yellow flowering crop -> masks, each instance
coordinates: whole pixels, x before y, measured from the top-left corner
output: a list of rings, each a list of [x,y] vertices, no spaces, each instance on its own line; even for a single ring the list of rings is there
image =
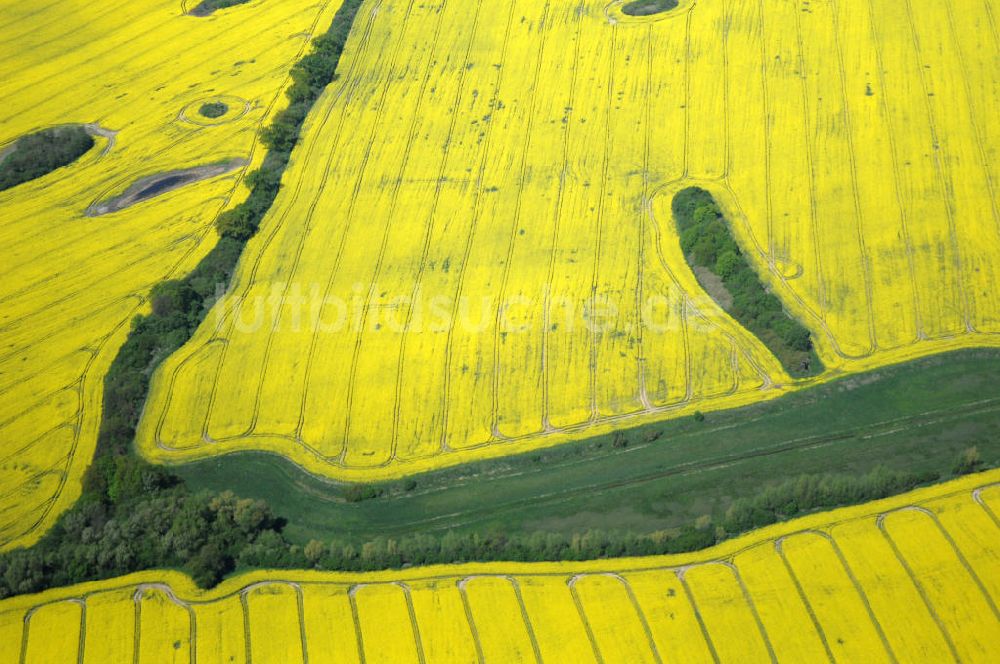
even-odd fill
[[[776,658],[780,661],[819,661],[827,657],[826,647],[795,581],[781,559],[781,555],[772,542],[767,541],[760,545],[750,548],[736,555],[734,562],[749,596],[754,597],[754,604]]]
[[[411,617],[411,606],[407,591],[404,587],[394,583],[379,583],[362,585],[353,590],[354,610],[366,661],[398,662],[401,664],[419,661],[418,651],[419,643],[416,638],[415,625]],[[392,634],[392,638],[384,638],[388,634]]]
[[[517,579],[519,592],[525,611],[530,618],[539,654],[543,661],[549,661],[596,662],[594,651],[588,636],[586,626],[565,578],[559,575],[547,576],[522,576]]]
[[[834,657],[852,661],[860,656],[866,661],[879,662],[891,662],[889,654],[883,644],[879,624],[874,621],[865,603],[866,599],[859,593],[851,571],[842,565],[837,543],[830,541],[823,533],[805,532],[781,541],[780,552],[799,584],[825,637],[825,644]]]
[[[994,594],[1000,574],[1000,529],[980,499],[999,495],[1000,469],[883,500],[808,516],[753,532],[700,552],[669,556],[552,563],[470,563],[368,573],[259,571],[229,579],[211,591],[200,591],[180,573],[153,571],[0,601],[0,663],[19,661],[22,648],[30,661],[74,661],[82,642],[84,661],[130,661],[136,615],[139,662],[185,662],[194,652],[200,664],[244,661],[293,663],[308,662],[588,662],[761,662],[868,661],[992,663],[996,658],[1000,627]],[[965,521],[976,524],[977,534],[970,537]]]
[[[878,587],[880,592],[866,594],[874,615],[885,617],[878,622],[890,648],[899,661],[947,661],[951,655],[945,638],[922,599],[908,572],[893,550],[892,544],[876,526],[875,517],[850,521],[834,527],[831,532],[855,578],[863,588]],[[946,500],[949,504],[962,505],[962,501]]]
[[[135,632],[138,643],[135,650],[140,664],[149,664],[169,662],[173,664],[192,664],[196,631],[195,614],[192,607],[179,599],[168,588],[158,585],[152,586],[139,586],[132,601],[135,606],[137,627]]]
[[[658,652],[664,655],[672,655],[674,660],[694,663],[714,661],[712,651],[695,609],[691,602],[675,569],[653,569],[626,573],[622,575],[643,611]]]
[[[933,3],[909,0],[699,1],[653,17],[629,17],[604,0],[503,0],[495,2],[368,0],[360,11],[335,82],[311,115],[278,199],[247,250],[233,287],[186,346],[156,374],[139,435],[140,448],[152,459],[177,462],[247,448],[281,453],[316,473],[353,481],[385,478],[574,439],[630,423],[749,403],[837,376],[952,348],[997,344],[1000,327],[1000,217],[996,192],[999,137],[990,121],[1000,115],[994,0]],[[708,188],[722,205],[746,254],[769,287],[809,329],[828,371],[818,379],[793,381],[769,352],[704,293],[683,258],[669,208],[674,192],[693,184]]]
[[[692,604],[697,607],[716,654],[721,660],[757,662],[768,661],[770,645],[765,633],[758,624],[754,600],[744,592],[736,569],[724,563],[714,562],[707,564],[693,566],[682,571],[684,580],[689,589]],[[731,638],[737,634],[740,638]]]
[[[586,615],[592,636],[594,649],[605,661],[628,662],[656,662],[654,646],[645,617],[634,600],[628,587],[617,575],[594,574],[578,577],[570,581],[582,614]]]
[[[244,608],[246,616],[246,633],[250,641],[250,659],[254,662],[264,662],[270,664],[280,664],[285,662],[302,661],[305,644],[301,636],[301,618],[299,612],[299,598],[301,591],[296,584],[262,583],[252,587],[244,593]],[[253,638],[255,634],[268,635],[267,638]]]
[[[434,627],[423,630],[420,634],[424,659],[429,662],[466,662],[471,663],[477,661],[477,645],[467,619],[461,590],[452,579],[425,581],[407,584],[413,608],[413,614],[417,625],[433,625]]]
[[[529,661],[534,658],[535,639],[532,627],[523,608],[523,602],[517,593],[517,581],[502,576],[484,575],[464,579],[460,583],[477,642],[484,659],[488,661]]]
[[[41,606],[32,612],[26,621],[28,639],[24,651],[24,663],[29,664],[47,664],[58,661],[72,662],[77,660],[80,642],[79,636],[82,627],[83,603],[70,600]]]
[[[347,664],[361,661],[355,631],[349,584],[331,584],[329,585],[310,585],[302,588],[303,600],[303,628],[309,636],[306,643],[309,662],[320,664]]]
[[[195,647],[196,661],[214,661],[238,663],[243,664],[246,660],[246,640],[244,628],[244,610],[241,596],[232,596],[223,600],[204,604],[195,604],[193,608],[197,633]],[[260,631],[266,632],[266,627]],[[286,610],[283,615],[288,615]]]
[[[86,603],[86,627],[84,639],[85,644],[83,664],[105,664],[109,662],[130,661],[135,651],[135,641],[136,627],[134,597],[135,589],[131,587],[96,593],[88,597]],[[212,606],[225,606],[231,600],[225,600]]]
[[[77,496],[81,474],[93,457],[102,408],[103,379],[136,314],[146,312],[148,292],[157,282],[186,275],[215,242],[212,221],[221,210],[246,194],[240,186],[245,169],[191,184],[114,213],[90,217],[84,213],[91,204],[119,194],[141,177],[241,158],[255,164],[263,155],[255,136],[280,101],[290,67],[303,55],[311,35],[328,25],[339,2],[257,2],[201,18],[183,15],[179,0],[135,0],[118,7],[100,3],[3,3],[3,41],[0,47],[0,146],[39,129],[69,123],[93,124],[97,145],[75,164],[0,193],[0,265],[0,492],[0,549],[32,543]],[[203,103],[218,100],[230,109],[224,116],[212,120],[197,113]]]
[[[962,660],[974,659],[978,653],[995,649],[1000,639],[1000,620],[995,603],[985,588],[980,573],[984,572],[991,577],[995,588],[997,569],[995,556],[989,566],[979,572],[969,564],[963,551],[931,514],[915,509],[908,509],[886,515],[880,526],[895,544],[917,586],[930,605],[943,632],[949,636],[955,651]]]

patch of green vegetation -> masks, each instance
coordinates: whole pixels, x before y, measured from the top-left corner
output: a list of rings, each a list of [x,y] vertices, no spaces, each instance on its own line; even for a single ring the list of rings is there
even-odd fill
[[[671,204],[684,255],[691,266],[705,268],[719,277],[733,300],[728,312],[741,324],[757,336],[773,353],[792,376],[808,376],[823,372],[823,365],[814,351],[810,331],[785,311],[779,299],[767,290],[749,263],[732,235],[728,222],[710,193],[698,187],[689,187],[677,193]]]
[[[1000,459],[1000,397],[983,399],[1000,367],[1000,351],[973,351],[935,357],[861,376],[850,377],[758,406],[620,431],[583,442],[503,460],[472,464],[396,482],[347,486],[309,476],[285,460],[261,454],[240,454],[178,468],[178,475],[129,455],[101,455],[86,475],[83,497],[36,546],[0,555],[0,597],[152,568],[183,568],[206,588],[232,572],[263,568],[364,571],[422,564],[512,560],[572,560],[696,551],[750,529],[810,512],[887,497],[942,478],[995,467]]]
[[[210,102],[202,105],[199,110],[199,114],[207,118],[214,119],[224,116],[228,110],[228,106],[224,103],[220,102]]]
[[[282,520],[276,518],[263,502],[237,498],[230,492],[193,494],[165,469],[150,465],[133,456],[103,456],[96,460],[87,473],[81,498],[35,546],[0,555],[0,598],[91,580],[105,579],[144,569],[159,568],[182,569],[203,587],[211,587],[239,565],[257,558],[262,547],[290,548],[281,535]]]
[[[202,0],[195,8],[190,11],[191,15],[202,17],[210,15],[216,11],[249,2],[249,0]]]
[[[625,4],[622,8],[623,13],[630,16],[647,16],[661,13],[678,7],[678,0],[634,0]]]
[[[94,146],[94,138],[79,124],[47,129],[21,137],[0,157],[0,192],[43,176],[57,169],[71,164]]]
[[[309,475],[282,457],[261,453],[239,453],[172,468],[194,490],[224,491],[264,500],[289,521],[284,533],[292,542],[347,540],[358,546],[383,536],[399,538],[419,534],[442,536],[450,531],[463,535],[502,533],[507,536],[551,534],[568,538],[591,529],[622,534],[680,530],[705,518],[721,524],[734,500],[749,499],[775,483],[802,475],[820,476],[826,473],[861,477],[878,466],[923,478],[959,472],[958,458],[971,446],[979,447],[975,464],[963,463],[960,468],[982,469],[1000,464],[1000,397],[984,401],[984,395],[995,394],[995,377],[1000,371],[1000,351],[978,350],[946,354],[845,378],[753,406],[647,425],[511,457],[462,465],[412,477],[417,485],[407,492],[398,480],[357,489]]]

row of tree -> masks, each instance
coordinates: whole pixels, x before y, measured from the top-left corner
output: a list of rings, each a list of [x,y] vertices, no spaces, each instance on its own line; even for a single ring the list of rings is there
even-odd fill
[[[249,569],[313,569],[363,572],[420,565],[485,561],[564,561],[667,554],[700,550],[735,535],[808,512],[864,502],[892,495],[938,479],[938,475],[900,472],[879,467],[864,475],[804,475],[766,488],[754,497],[734,501],[721,519],[714,521],[706,515],[685,527],[648,533],[588,530],[572,534],[541,532],[472,532],[418,533],[397,538],[383,537],[362,541],[346,536],[300,546],[288,541],[282,531],[285,524],[263,501],[240,499],[229,492],[191,494],[177,478],[132,456],[103,457],[88,475],[83,497],[36,546],[0,555],[0,598],[155,568],[172,568],[186,570],[201,587],[211,587],[233,571]]]

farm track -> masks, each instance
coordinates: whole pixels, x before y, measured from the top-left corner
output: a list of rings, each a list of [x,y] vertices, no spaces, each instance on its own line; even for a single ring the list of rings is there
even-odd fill
[[[937,661],[986,662],[1000,632],[1000,614],[982,575],[995,575],[999,527],[973,541],[958,531],[956,517],[981,519],[1000,506],[1000,473],[993,471],[880,501],[781,523],[696,554],[583,562],[474,564],[361,574],[310,572],[260,572],[230,580],[214,591],[197,591],[185,577],[172,572],[151,572],[0,601],[0,634],[9,637],[20,662],[32,661],[50,648],[71,643],[81,662],[90,648],[119,651],[119,661],[153,661],[176,649],[187,650],[192,661],[213,661],[214,636],[203,646],[199,615],[238,597],[245,662],[272,655],[303,662],[334,655],[338,661],[372,661],[392,654],[394,661],[430,662],[445,638],[452,644],[451,657],[551,662],[551,653],[572,651],[595,662],[640,661],[660,662],[683,658],[711,661],[833,661],[861,651],[872,661],[909,661],[917,649],[943,654]],[[764,585],[767,579],[782,579],[795,598],[780,599]],[[385,629],[385,611],[403,621],[395,629]],[[273,629],[260,630],[261,611],[268,611]],[[675,619],[692,628],[673,636]],[[314,630],[319,626],[338,635],[334,641]],[[902,610],[892,599],[915,597]],[[45,637],[56,626],[60,637],[53,643]],[[321,622],[319,611],[342,622]],[[431,610],[435,596],[448,607]],[[731,629],[741,629],[742,639],[734,642]],[[869,542],[884,542],[876,555]],[[947,516],[954,529],[945,528],[940,517]],[[102,608],[91,616],[91,604]]]

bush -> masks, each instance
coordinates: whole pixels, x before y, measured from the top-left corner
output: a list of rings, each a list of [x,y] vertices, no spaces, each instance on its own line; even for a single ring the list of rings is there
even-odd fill
[[[40,177],[74,162],[94,146],[94,140],[81,125],[74,125],[47,129],[22,137],[15,142],[11,151],[0,162],[0,191],[5,190]]]
[[[962,451],[959,455],[954,464],[952,471],[954,475],[963,475],[977,472],[982,467],[983,463],[977,446],[973,446]]]
[[[720,278],[732,297],[730,312],[736,320],[757,336],[776,356],[791,374],[809,374],[822,372],[822,365],[812,352],[811,333],[800,323],[787,314],[778,298],[768,292],[738,246],[721,211],[712,196],[705,190],[695,187],[690,187],[679,192],[673,199],[672,208],[677,226],[682,250],[690,263],[710,270]]]
[[[878,466],[865,475],[857,476],[840,474],[804,475],[766,487],[753,498],[739,499],[733,502],[727,511],[722,525],[725,531],[733,535],[783,520],[804,512],[820,508],[826,509],[876,500],[909,490],[917,486],[937,479],[937,473],[917,474],[890,470],[883,466]]]
[[[221,102],[209,102],[201,106],[199,110],[199,114],[210,119],[215,119],[224,115],[228,110],[228,106]]]

